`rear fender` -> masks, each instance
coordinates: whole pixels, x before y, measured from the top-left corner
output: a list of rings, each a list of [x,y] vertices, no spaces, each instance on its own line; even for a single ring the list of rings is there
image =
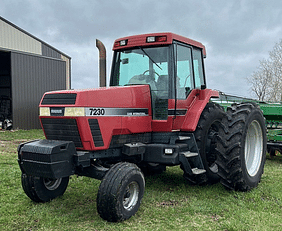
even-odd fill
[[[205,89],[203,90],[197,89],[198,92],[195,94],[194,99],[189,106],[183,123],[180,129],[182,131],[186,131],[191,132],[195,131],[197,125],[201,114],[207,104],[211,98],[216,98],[220,97],[218,91],[213,90],[209,89]]]

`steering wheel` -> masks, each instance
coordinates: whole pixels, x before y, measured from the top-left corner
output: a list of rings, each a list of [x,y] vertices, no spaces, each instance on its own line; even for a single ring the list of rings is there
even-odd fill
[[[154,69],[153,72],[154,73],[159,77],[161,76],[156,72],[155,71]],[[145,73],[149,72],[151,70],[147,70],[142,74],[145,75]]]

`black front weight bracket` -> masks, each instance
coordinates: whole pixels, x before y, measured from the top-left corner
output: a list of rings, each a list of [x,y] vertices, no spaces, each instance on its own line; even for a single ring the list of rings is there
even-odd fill
[[[74,174],[75,168],[74,164],[73,157],[76,153],[76,150],[73,141],[37,140],[29,142],[25,143],[19,145],[18,150],[18,161],[22,172],[28,175],[54,179],[59,178],[66,177]]]

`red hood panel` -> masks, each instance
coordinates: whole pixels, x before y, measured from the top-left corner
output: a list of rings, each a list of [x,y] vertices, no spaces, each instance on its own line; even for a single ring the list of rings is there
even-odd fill
[[[148,85],[135,85],[137,86],[114,87],[93,89],[79,90],[68,90],[47,92],[44,96],[48,94],[64,94],[68,93],[77,94],[76,100],[75,104],[69,105],[67,106],[82,107],[101,107],[108,108],[106,107],[115,108],[148,108],[150,112],[151,104],[150,89]],[[44,106],[52,106],[48,105],[44,104]],[[66,106],[62,104],[61,106]]]

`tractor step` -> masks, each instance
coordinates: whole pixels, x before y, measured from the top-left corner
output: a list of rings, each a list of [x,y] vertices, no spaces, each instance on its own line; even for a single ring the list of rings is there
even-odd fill
[[[186,151],[179,153],[182,154],[187,158],[198,156],[198,153],[194,152]]]
[[[187,146],[180,149],[179,156],[179,160],[181,164],[181,168],[183,169],[184,173],[184,177],[190,181],[190,182],[195,181],[194,183],[203,182],[206,180],[206,171],[202,161],[196,141],[196,140],[193,133],[183,133],[177,135],[176,145],[182,144],[186,144]]]
[[[186,152],[181,152],[179,157],[180,159],[181,164],[182,162],[184,173],[185,173],[189,175],[198,175],[206,173],[206,171],[204,168],[204,167],[200,161],[202,159],[199,159],[200,157],[198,153],[194,153],[189,151],[184,151]],[[194,158],[191,158],[192,157]],[[192,166],[194,167],[191,167]]]
[[[202,174],[206,172],[206,170],[204,169],[193,168],[192,170],[193,174],[197,175]]]

